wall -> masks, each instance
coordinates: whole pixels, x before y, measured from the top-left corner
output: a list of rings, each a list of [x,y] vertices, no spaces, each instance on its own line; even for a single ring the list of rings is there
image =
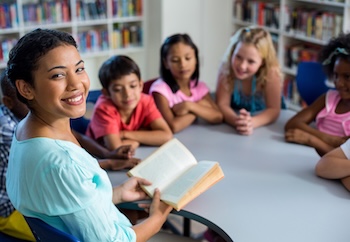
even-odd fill
[[[177,33],[185,33],[189,34],[199,49],[200,61],[201,66],[200,73],[200,78],[207,83],[211,90],[215,91],[217,72],[221,58],[225,50],[231,35],[232,0],[178,0],[174,1],[164,0],[145,0],[145,8],[146,24],[145,28],[147,49],[146,52],[146,70],[144,76],[145,80],[150,79],[159,75],[159,50],[162,43],[168,36]]]

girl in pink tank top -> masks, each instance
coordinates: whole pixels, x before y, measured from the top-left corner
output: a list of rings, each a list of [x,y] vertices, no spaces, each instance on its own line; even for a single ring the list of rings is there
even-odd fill
[[[325,94],[322,95],[309,106],[302,110],[289,120],[285,126],[285,137],[286,141],[310,146],[315,148],[319,155],[323,155],[344,143],[349,138],[350,132],[350,43],[350,34],[342,34],[331,40],[323,49],[320,54],[319,59],[323,64],[325,72],[329,79],[334,82],[336,90],[330,90]],[[316,125],[310,125],[316,120]]]

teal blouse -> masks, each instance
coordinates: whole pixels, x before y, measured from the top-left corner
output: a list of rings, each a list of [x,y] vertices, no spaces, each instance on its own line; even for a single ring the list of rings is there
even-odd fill
[[[239,110],[243,108],[250,112],[254,112],[263,110],[266,108],[265,101],[264,97],[262,92],[257,92],[256,89],[256,78],[254,75],[252,83],[252,89],[251,94],[247,95],[245,95],[242,91],[242,80],[235,80],[234,90],[232,95],[231,102],[231,107],[235,110]]]
[[[6,185],[9,196],[15,208],[25,216],[39,218],[57,229],[73,235],[82,241],[136,241],[136,235],[129,220],[120,212],[112,202],[112,185],[106,172],[100,168],[98,161],[83,149],[71,142],[46,138],[33,138],[19,142],[14,134],[11,147],[7,175]]]

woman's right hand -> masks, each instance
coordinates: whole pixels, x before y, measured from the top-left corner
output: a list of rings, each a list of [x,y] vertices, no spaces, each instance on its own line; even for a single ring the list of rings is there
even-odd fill
[[[149,211],[150,217],[154,216],[159,217],[161,217],[165,221],[167,217],[172,210],[172,207],[169,205],[160,200],[160,193],[159,189],[155,189],[152,202],[150,206]]]

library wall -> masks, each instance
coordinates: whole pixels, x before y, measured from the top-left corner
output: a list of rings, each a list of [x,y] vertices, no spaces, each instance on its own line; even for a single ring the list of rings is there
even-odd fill
[[[98,1],[76,0],[52,1],[45,1],[48,5],[54,3],[52,14],[57,13],[56,17],[49,20],[49,12],[37,17],[34,13],[36,9],[45,8],[40,5],[38,0],[10,0],[5,2],[19,5],[17,19],[11,28],[0,26],[0,39],[2,47],[6,46],[9,51],[15,40],[34,28],[41,27],[54,28],[72,33],[78,41],[91,81],[91,89],[100,89],[98,78],[98,69],[107,58],[115,54],[126,54],[135,60],[139,64],[144,81],[159,75],[159,50],[162,43],[167,36],[177,33],[188,33],[193,39],[199,49],[201,68],[200,78],[207,83],[211,90],[215,90],[218,66],[232,32],[231,22],[232,14],[232,0],[220,0],[220,4],[215,0],[179,0],[175,1],[149,0],[142,1],[142,13],[129,14],[125,6],[115,6],[116,2],[120,4],[127,1],[106,0]],[[123,34],[125,29],[129,29],[129,44],[126,44]],[[0,70],[6,67],[6,59],[0,55]],[[71,15],[63,14],[68,6]],[[90,45],[97,42],[96,38],[103,41],[97,45]],[[137,37],[133,38],[140,30],[141,40]],[[0,2],[0,11],[4,8],[5,4]],[[2,56],[8,56],[8,51],[4,50]],[[106,42],[107,34],[110,39]],[[97,6],[96,2],[103,5]],[[3,45],[4,41],[9,45]]]
[[[79,50],[86,64],[86,69],[91,79],[91,89],[99,89],[100,85],[97,76],[97,72],[103,61],[111,56],[119,54],[129,55],[137,61],[143,71],[145,71],[144,64],[144,50],[145,46],[143,32],[144,19],[143,6],[143,0],[101,0],[97,1],[85,0],[65,0],[61,1],[49,0],[44,1],[36,0],[8,0],[0,3],[0,70],[5,69],[9,51],[17,40],[26,33],[36,28],[52,28],[71,33],[77,42]]]
[[[200,79],[207,83],[212,92],[215,90],[217,73],[221,58],[225,50],[232,32],[231,22],[232,16],[232,0],[220,0],[220,4],[215,0],[179,0],[175,1],[147,0],[147,5],[145,9],[147,17],[146,25],[147,33],[147,72],[149,79],[159,75],[159,50],[162,43],[166,37],[176,33],[185,33],[189,34],[199,49],[200,61]]]

